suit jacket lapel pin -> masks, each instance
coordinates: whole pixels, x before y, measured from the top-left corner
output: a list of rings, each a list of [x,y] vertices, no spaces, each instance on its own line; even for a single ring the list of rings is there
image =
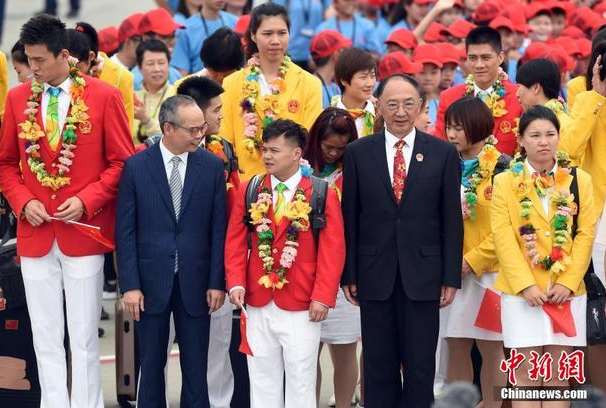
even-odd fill
[[[424,158],[424,155],[422,153],[418,153],[416,156],[416,160],[419,162],[423,162]]]
[[[288,111],[291,113],[296,113],[299,109],[299,103],[297,100],[293,99],[291,99],[288,103]]]

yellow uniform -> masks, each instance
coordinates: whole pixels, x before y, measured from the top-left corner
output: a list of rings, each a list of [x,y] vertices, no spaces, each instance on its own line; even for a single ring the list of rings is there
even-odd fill
[[[251,69],[247,67],[236,72],[225,78],[223,85],[225,91],[222,95],[223,109],[223,118],[219,134],[234,146],[239,162],[240,169],[244,172],[241,177],[243,181],[248,180],[256,174],[263,173],[265,169],[258,150],[250,152],[243,143],[244,137],[244,125],[242,109],[240,105],[244,97],[243,88]],[[309,129],[321,111],[322,105],[321,84],[318,78],[310,74],[294,64],[291,64],[285,75],[284,81],[285,85],[284,90],[278,97],[276,111],[279,119],[290,119]],[[258,102],[255,109],[261,119],[260,124],[264,116]]]
[[[5,104],[9,87],[8,80],[8,69],[7,58],[5,54],[0,50],[0,117],[3,117],[5,108]]]
[[[571,110],[573,106],[576,101],[576,96],[582,92],[587,91],[586,84],[586,76],[578,76],[568,81],[567,86],[567,103],[569,111]]]
[[[104,59],[103,68],[99,76],[99,79],[114,86],[120,90],[123,98],[124,105],[131,129],[133,128],[134,120],[134,77],[132,73],[122,66],[113,61],[102,52],[99,52],[100,57]]]
[[[522,290],[535,284],[546,293],[552,272],[538,267],[532,268],[525,256],[525,240],[519,235],[519,228],[525,223],[521,216],[521,197],[517,194],[518,182],[510,170],[495,177],[491,210],[491,226],[500,268],[494,287],[506,294],[519,295]],[[562,249],[570,258],[570,263],[562,273],[551,279],[551,285],[560,284],[571,290],[575,296],[585,293],[583,278],[587,270],[591,256],[596,218],[594,211],[593,195],[590,175],[577,168],[577,178],[580,206],[577,219],[577,232],[574,240],[568,240]],[[552,249],[553,237],[552,220],[556,207],[551,203],[549,213],[545,214],[541,201],[532,183],[528,196],[532,202],[532,206],[529,221],[536,229],[537,240],[536,249],[540,256],[546,256]],[[573,179],[572,175],[566,175],[562,186],[569,186]],[[527,174],[526,167],[523,172]]]
[[[174,95],[174,89],[167,80],[164,86],[155,93],[148,92],[144,83],[140,90],[136,91],[136,95],[138,99],[145,107],[146,112],[150,117],[149,121],[145,123],[141,123],[139,120],[135,120],[134,129],[135,129],[133,139],[135,146],[141,144],[143,139],[162,133],[159,122],[159,114],[161,105],[165,100]]]

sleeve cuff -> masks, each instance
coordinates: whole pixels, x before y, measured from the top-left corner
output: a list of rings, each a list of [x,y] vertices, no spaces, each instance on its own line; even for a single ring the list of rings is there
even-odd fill
[[[230,296],[234,290],[240,289],[245,291],[246,293],[246,289],[242,286],[236,286],[232,287],[229,291]]]

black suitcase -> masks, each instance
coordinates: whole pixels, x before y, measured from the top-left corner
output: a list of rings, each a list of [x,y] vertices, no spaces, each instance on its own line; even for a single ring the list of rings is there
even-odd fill
[[[124,408],[131,407],[131,402],[136,401],[138,386],[138,379],[140,367],[134,321],[128,312],[124,310],[122,299],[117,299],[115,307],[115,323],[116,373],[116,381],[117,399],[120,407]]]

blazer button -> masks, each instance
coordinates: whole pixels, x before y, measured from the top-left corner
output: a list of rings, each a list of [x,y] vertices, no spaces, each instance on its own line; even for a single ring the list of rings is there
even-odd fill
[[[56,163],[52,163],[51,166],[52,167],[56,167]]]
[[[275,255],[278,251],[277,248],[273,248],[273,251],[272,251]]]
[[[51,199],[55,200],[57,197],[57,195],[56,194],[52,194],[51,197]]]
[[[550,237],[550,233],[551,232],[547,231],[544,233],[545,237]]]

